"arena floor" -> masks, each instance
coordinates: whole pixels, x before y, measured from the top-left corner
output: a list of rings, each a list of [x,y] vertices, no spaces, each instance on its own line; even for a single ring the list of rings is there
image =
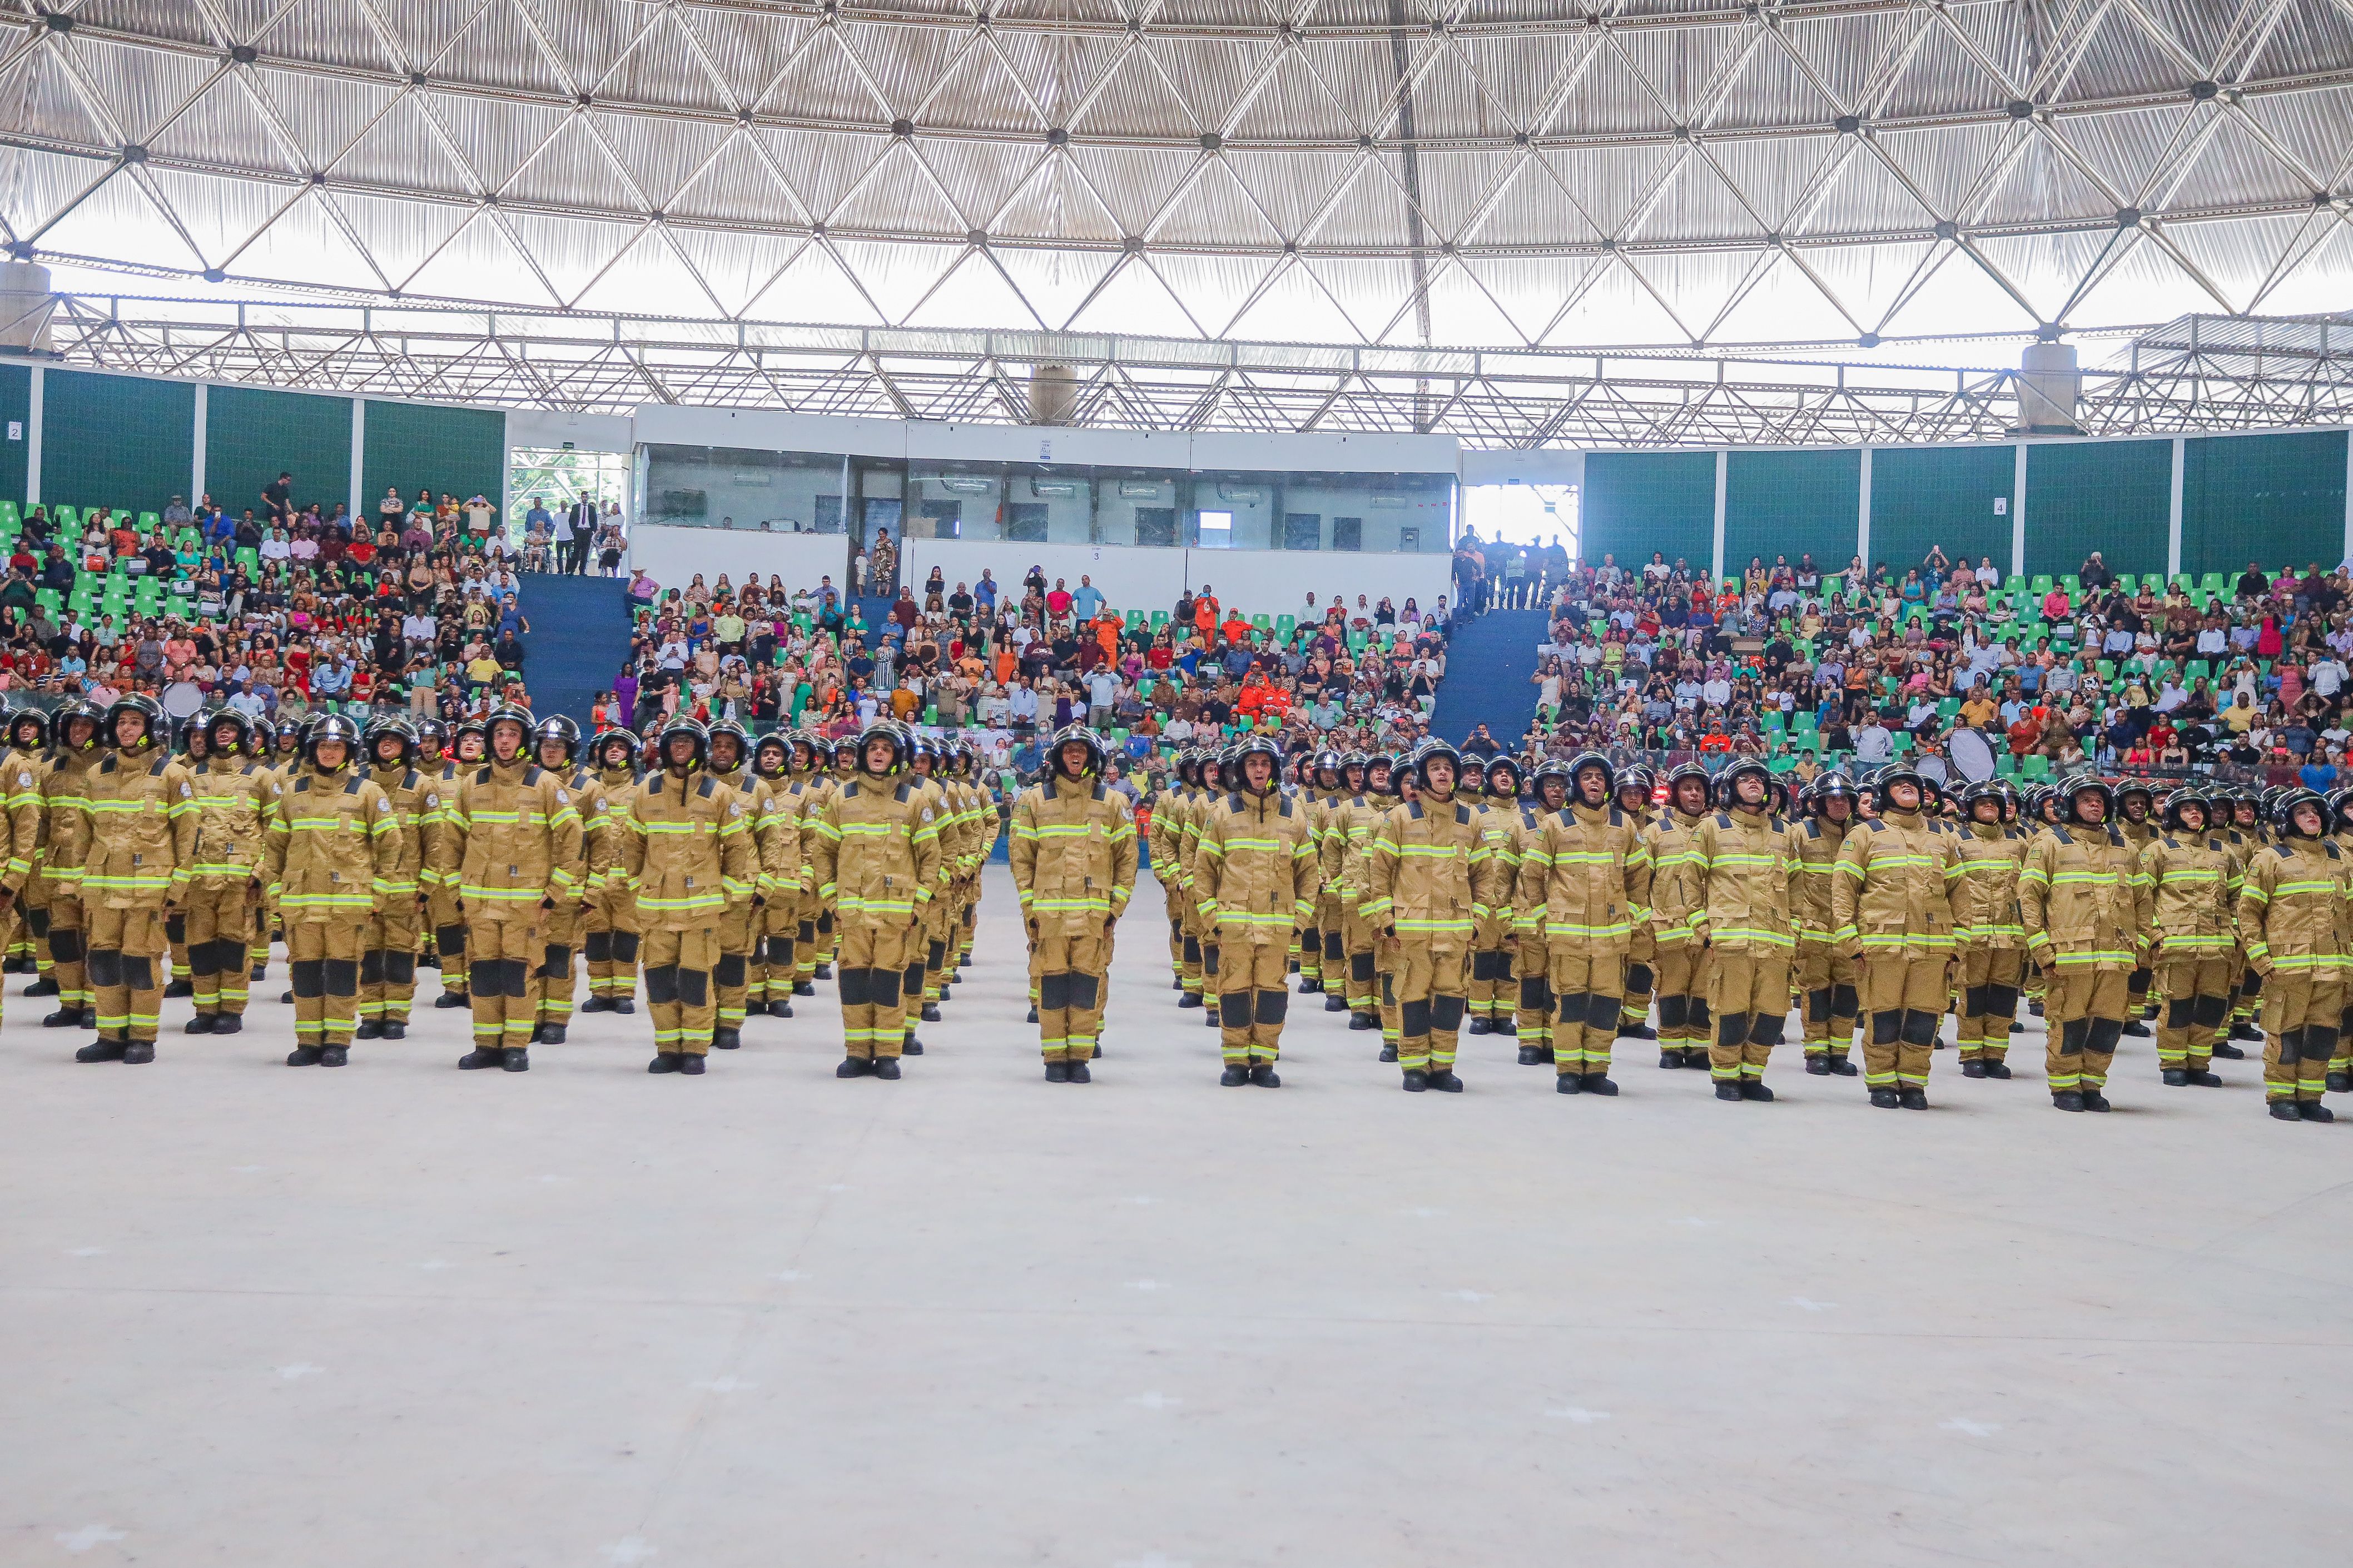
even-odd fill
[[[1500,1038],[1466,1041],[1464,1095],[1408,1097],[1338,1015],[1295,1010],[1281,1090],[1219,1089],[1213,1034],[1174,1005],[1149,888],[1121,958],[1096,1083],[1045,1086],[1025,1025],[1009,884],[994,870],[977,966],[902,1083],[839,1082],[831,987],[696,1079],[646,1077],[647,1019],[588,1018],[523,1076],[457,1073],[464,1014],[425,1010],[408,1041],[358,1046],[349,1069],[290,1071],[281,963],[236,1039],[185,1038],[174,1002],[155,1066],[79,1065],[12,976],[0,1046],[0,1291],[8,1321],[0,1401],[0,1561],[275,1565],[1187,1564],[1675,1563],[2343,1563],[2353,1284],[2353,1125],[2284,1128],[2263,1118],[2254,1062],[2227,1063],[2221,1090],[2164,1090],[2146,1040],[2120,1058],[2107,1118],[2053,1113],[2031,1031],[2012,1083],[1969,1082],[1941,1055],[1928,1114],[1870,1110],[1856,1079],[1809,1079],[1787,1047],[1770,1107],[1716,1103],[1702,1073],[1661,1074],[1639,1042],[1622,1046],[1619,1100],[1562,1099]]]

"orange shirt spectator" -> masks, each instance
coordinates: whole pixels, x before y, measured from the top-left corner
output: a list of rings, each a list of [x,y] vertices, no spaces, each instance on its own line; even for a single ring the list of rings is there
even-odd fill
[[[2023,710],[2007,731],[2008,742],[2013,757],[2021,757],[2034,751],[2041,743],[2042,727],[2039,710]]]
[[[1240,646],[1247,642],[1251,629],[1250,624],[1237,611],[1229,614],[1219,629],[1227,644]]]
[[[1219,621],[1219,603],[1214,595],[1205,592],[1196,597],[1194,624],[1206,643],[1213,639]]]

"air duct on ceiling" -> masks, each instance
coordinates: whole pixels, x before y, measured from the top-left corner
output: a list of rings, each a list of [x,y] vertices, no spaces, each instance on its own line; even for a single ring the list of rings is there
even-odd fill
[[[1033,367],[1029,381],[1029,423],[1036,426],[1069,426],[1075,422],[1078,384],[1077,374],[1069,365],[1039,364]]]
[[[2038,342],[2024,348],[2016,381],[2018,409],[2017,433],[2034,435],[2083,434],[2077,415],[2082,382],[2077,350],[2071,344]]]
[[[48,268],[34,262],[12,261],[0,262],[0,349],[24,353],[47,353],[54,351],[48,326],[56,306]]]

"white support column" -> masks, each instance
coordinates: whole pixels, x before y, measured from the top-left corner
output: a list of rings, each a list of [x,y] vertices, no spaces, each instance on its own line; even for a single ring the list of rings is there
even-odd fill
[[[187,499],[192,510],[200,503],[206,491],[209,391],[208,384],[198,383],[194,389],[194,400],[191,482]]]
[[[1873,481],[1873,450],[1866,446],[1860,450],[1858,527],[1856,554],[1864,563],[1867,574],[1871,560]]]
[[[1725,576],[1725,544],[1728,479],[1728,450],[1716,453],[1712,542],[1712,574],[1711,592]]]
[[[352,401],[348,480],[350,515],[355,520],[373,513],[364,513],[363,508],[366,499],[363,493],[366,398],[354,396]]]
[[[2182,570],[2182,550],[2186,461],[2186,437],[2177,437],[2171,440],[2171,467],[2169,487],[2168,536],[2166,574],[2168,582]]]
[[[2010,499],[2011,541],[2011,575],[2026,575],[2026,505],[2028,458],[2028,444],[2022,441],[2016,444],[2015,450],[2012,493]]]
[[[26,429],[26,433],[27,472],[26,505],[28,510],[41,501],[45,391],[45,367],[37,364],[30,368]],[[2353,514],[2348,514],[2348,530],[2353,530]]]

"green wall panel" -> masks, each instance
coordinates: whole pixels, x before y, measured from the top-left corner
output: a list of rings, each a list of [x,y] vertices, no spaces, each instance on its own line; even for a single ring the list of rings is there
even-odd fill
[[[2077,571],[2091,552],[2098,551],[2111,571],[2137,574],[2166,569],[2170,510],[2171,442],[2162,440],[2030,443],[2027,458],[2026,573],[2056,576]]]
[[[1948,561],[1977,560],[1989,553],[2006,579],[2011,565],[2011,517],[1993,511],[1996,500],[2010,501],[2015,473],[2015,447],[2005,445],[1986,447],[1876,449],[1873,454],[1872,563],[1886,563],[1900,581],[1903,572],[1925,562],[1932,547],[1940,548]]]
[[[291,472],[297,505],[317,500],[330,515],[335,503],[350,501],[351,404],[349,399],[223,385],[211,387],[207,395],[206,485],[212,496],[234,516],[261,509],[260,490],[282,469]]]
[[[45,372],[41,485],[43,502],[86,508],[105,505],[137,512],[162,511],[173,495],[187,493],[194,475],[194,384],[53,369]]]
[[[2190,574],[2241,573],[2253,559],[2270,570],[2316,562],[2331,568],[2343,554],[2347,469],[2346,431],[2254,435],[2191,439],[2185,443],[2181,569]]]
[[[1738,577],[1755,556],[1769,566],[1779,554],[1794,565],[1809,552],[1825,574],[1842,571],[1855,552],[1859,533],[1861,454],[1859,449],[1799,452],[1732,452],[1727,464],[1725,574]]]
[[[1649,561],[1652,552],[1663,552],[1669,563],[1683,558],[1696,573],[1706,574],[1712,561],[1716,459],[1713,453],[1597,453],[1587,457],[1581,508],[1581,554],[1588,563],[1599,566],[1605,554],[1615,553],[1619,566],[1631,570]]]
[[[412,502],[419,487],[430,487],[437,500],[444,491],[463,500],[480,492],[500,505],[506,461],[505,420],[503,413],[370,401],[366,405],[361,515],[370,515],[389,484]]]
[[[30,368],[22,365],[0,364],[0,499],[22,504],[26,497],[30,441]],[[15,439],[8,438],[8,425],[16,426]]]

